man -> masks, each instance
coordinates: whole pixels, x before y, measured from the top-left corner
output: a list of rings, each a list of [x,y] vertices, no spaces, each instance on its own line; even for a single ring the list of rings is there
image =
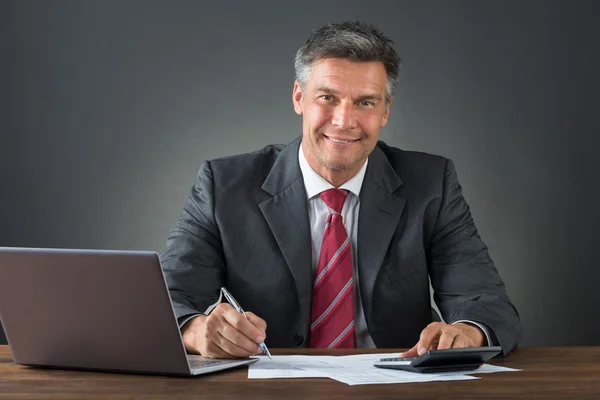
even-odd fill
[[[286,146],[269,146],[256,152],[206,162],[201,166],[190,197],[161,257],[186,350],[209,357],[244,357],[261,352],[258,345],[264,341],[271,347],[410,347],[405,356],[419,355],[428,349],[500,345],[506,355],[521,339],[521,323],[485,246],[479,238],[451,161],[442,157],[396,149],[378,141],[379,130],[386,125],[398,78],[400,61],[388,38],[372,27],[355,22],[328,25],[314,31],[295,56],[296,80],[293,90],[293,108],[302,118],[302,136]],[[247,319],[218,296],[224,285],[247,311]],[[429,279],[445,322],[433,322],[429,292]]]

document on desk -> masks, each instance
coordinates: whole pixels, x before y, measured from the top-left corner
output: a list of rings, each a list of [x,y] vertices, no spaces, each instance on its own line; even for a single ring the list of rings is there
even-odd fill
[[[273,356],[271,361],[265,356],[258,356],[259,361],[249,366],[248,379],[282,378],[307,378],[324,377],[334,379],[349,385],[399,383],[480,379],[467,374],[486,373],[508,371],[516,371],[509,368],[486,365],[475,371],[432,374],[423,374],[397,370],[383,369],[374,367],[373,363],[381,358],[396,357],[397,353],[380,353],[376,354],[364,354],[348,356]]]
[[[335,367],[332,359],[337,357],[329,356],[297,356],[292,355],[288,356],[272,356],[271,360],[265,356],[256,356],[260,360],[252,365],[260,364],[258,368],[252,368],[248,370],[248,379],[285,378],[305,378],[322,377],[329,378],[330,376],[326,371]]]

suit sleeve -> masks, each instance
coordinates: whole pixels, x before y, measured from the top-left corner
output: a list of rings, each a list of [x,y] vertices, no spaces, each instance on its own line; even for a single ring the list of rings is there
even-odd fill
[[[522,336],[522,328],[518,313],[507,295],[504,284],[497,271],[488,253],[488,249],[479,236],[468,206],[462,195],[462,190],[453,163],[447,159],[443,183],[443,191],[440,208],[432,235],[428,256],[429,269],[435,300],[445,320],[450,323],[461,320],[469,320],[484,324],[489,328],[506,354],[517,346]]]
[[[215,217],[215,207],[213,173],[209,161],[200,167],[195,184],[174,229],[168,237],[165,249],[160,256],[163,269],[176,317],[180,322],[192,315],[206,312],[218,299],[225,272],[225,265],[221,238]]]

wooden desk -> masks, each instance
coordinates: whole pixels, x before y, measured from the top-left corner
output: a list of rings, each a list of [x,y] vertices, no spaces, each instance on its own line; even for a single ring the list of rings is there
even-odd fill
[[[316,399],[440,399],[444,396],[454,399],[600,399],[600,347],[529,348],[517,350],[504,359],[494,359],[492,364],[522,369],[521,372],[482,374],[480,380],[443,382],[351,386],[329,379],[291,379],[247,380],[247,367],[197,377],[181,378],[93,372],[35,369],[14,364],[8,346],[0,346],[0,398],[21,399],[182,399],[186,398],[211,399],[282,399],[286,400],[299,399],[311,400]],[[302,351],[294,350],[295,354],[325,354],[340,355],[353,354],[348,351],[325,351],[303,349]],[[281,349],[273,349],[274,354],[291,354]],[[363,349],[355,352],[368,352]]]

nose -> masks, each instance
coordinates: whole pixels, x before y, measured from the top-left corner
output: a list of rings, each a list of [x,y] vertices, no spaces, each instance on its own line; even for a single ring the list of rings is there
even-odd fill
[[[340,102],[335,108],[333,112],[332,121],[332,125],[336,126],[342,130],[349,130],[355,127],[357,123],[353,105],[351,102]]]

